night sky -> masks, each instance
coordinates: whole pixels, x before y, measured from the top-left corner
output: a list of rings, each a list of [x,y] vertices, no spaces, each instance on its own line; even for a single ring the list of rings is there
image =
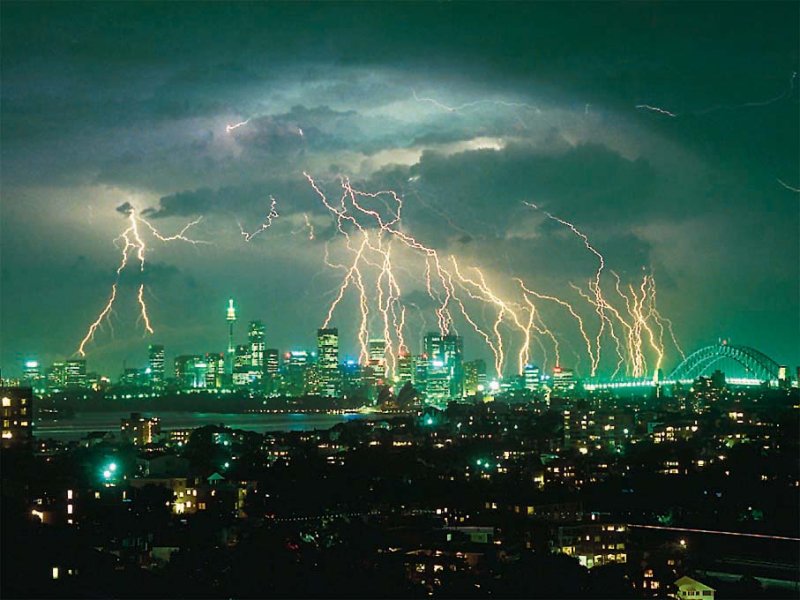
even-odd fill
[[[89,368],[113,375],[145,362],[148,343],[164,343],[169,356],[223,350],[226,346],[225,304],[232,295],[240,309],[240,335],[249,319],[263,319],[270,348],[310,347],[343,275],[323,263],[326,244],[332,260],[345,260],[342,235],[302,174],[305,170],[336,200],[339,175],[366,191],[393,189],[404,197],[403,228],[443,255],[482,268],[495,289],[515,295],[514,276],[543,292],[569,297],[590,318],[593,313],[568,284],[586,285],[597,264],[573,233],[523,203],[531,202],[579,227],[625,282],[653,272],[658,288],[658,304],[687,352],[722,338],[758,348],[782,364],[800,365],[800,167],[798,89],[800,3],[773,3],[393,4],[58,4],[2,2],[2,258],[1,367],[13,375],[27,356],[46,362],[73,355],[88,326],[106,302],[120,256],[112,242],[128,223],[118,207],[129,202],[166,235],[203,215],[191,236],[211,244],[162,243],[147,237],[146,271],[124,271],[113,317],[88,347]],[[399,255],[409,341],[416,352],[421,334],[437,325],[413,256]],[[563,341],[562,363],[586,370],[574,324],[562,311],[542,305],[547,322]],[[347,295],[334,318],[345,354],[356,355],[356,296]],[[146,335],[137,315],[136,291],[143,281],[155,335]],[[490,357],[486,347],[457,319],[468,357]],[[259,228],[273,196],[280,217],[247,244],[239,231]],[[493,311],[476,312],[491,327]]]

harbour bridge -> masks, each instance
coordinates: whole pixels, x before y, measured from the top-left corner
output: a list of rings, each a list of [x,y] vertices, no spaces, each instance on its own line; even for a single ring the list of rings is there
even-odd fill
[[[702,375],[710,375],[716,368],[726,372],[726,381],[735,385],[761,385],[765,383],[776,385],[780,379],[787,377],[784,367],[765,354],[749,346],[735,345],[722,341],[717,344],[705,346],[688,355],[670,374],[662,379],[654,377],[650,379],[633,379],[587,382],[584,386],[587,390],[641,387],[652,387],[659,385],[690,384]]]

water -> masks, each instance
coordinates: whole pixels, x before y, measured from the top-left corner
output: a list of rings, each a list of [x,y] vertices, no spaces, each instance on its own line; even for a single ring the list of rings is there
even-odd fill
[[[297,413],[265,414],[255,413],[235,414],[166,411],[155,413],[141,413],[147,416],[158,416],[161,420],[162,430],[195,428],[207,425],[224,425],[231,428],[253,431],[260,433],[271,431],[304,431],[318,429],[328,429],[343,422],[371,417],[381,417],[376,414],[369,415],[357,413],[338,414],[320,413]],[[121,420],[130,416],[130,412],[120,411],[79,413],[72,419],[66,420],[37,422],[34,428],[34,437],[49,438],[66,441],[80,439],[89,433],[98,431],[119,433]]]

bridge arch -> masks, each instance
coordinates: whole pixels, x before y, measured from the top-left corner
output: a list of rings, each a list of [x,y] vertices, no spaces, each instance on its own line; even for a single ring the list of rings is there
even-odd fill
[[[778,379],[780,365],[772,359],[756,349],[749,347],[722,343],[703,347],[685,358],[667,378],[672,381],[693,380],[707,372],[717,363],[725,359],[731,359],[743,366],[749,377],[763,381],[770,381]]]

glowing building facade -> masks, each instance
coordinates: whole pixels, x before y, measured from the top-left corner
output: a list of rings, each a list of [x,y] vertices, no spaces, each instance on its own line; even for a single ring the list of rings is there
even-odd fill
[[[0,408],[1,428],[0,440],[3,448],[21,447],[29,444],[32,439],[32,405],[33,393],[31,387],[0,387],[0,398],[2,402]]]
[[[148,348],[148,357],[149,379],[150,385],[154,388],[158,389],[163,387],[165,379],[165,350],[163,345],[150,344]]]
[[[322,328],[317,331],[318,362],[317,362],[319,382],[319,393],[324,396],[333,397],[338,397],[340,394],[339,357],[339,342],[338,329],[334,328]]]
[[[442,335],[438,333],[430,333],[425,336],[424,343],[425,353],[427,357],[426,390],[426,400],[430,403],[442,402],[452,398],[462,398],[464,391],[463,342],[461,337],[453,334]]]

